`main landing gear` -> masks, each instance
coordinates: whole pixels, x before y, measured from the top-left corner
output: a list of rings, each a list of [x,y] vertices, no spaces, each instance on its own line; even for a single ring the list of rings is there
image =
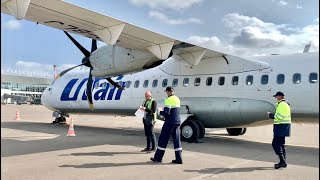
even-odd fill
[[[233,136],[237,136],[242,135],[246,133],[247,128],[226,128],[227,131],[229,135]]]
[[[205,128],[201,121],[194,119],[196,118],[189,118],[183,122],[180,128],[181,130],[181,140],[184,141],[191,143],[196,142],[198,142],[199,139],[203,139],[205,134]]]

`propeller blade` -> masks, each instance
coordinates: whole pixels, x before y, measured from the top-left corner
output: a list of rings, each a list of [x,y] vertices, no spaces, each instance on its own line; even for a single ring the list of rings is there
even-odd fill
[[[124,88],[115,82],[110,78],[106,78],[107,81],[114,86],[122,90],[126,90]]]
[[[69,38],[78,48],[83,53],[85,57],[89,57],[91,53],[82,46],[69,34],[65,31],[64,32]]]
[[[92,95],[92,76],[91,72],[93,68],[90,68],[88,82],[87,81],[87,86],[86,90],[87,98],[89,105],[90,109],[93,110],[93,106]]]
[[[55,78],[56,80],[63,76],[65,74],[69,71],[75,68],[83,65],[83,62],[82,64],[75,66],[65,70],[58,74]]]
[[[95,51],[97,48],[97,41],[94,39],[92,39],[91,53]]]

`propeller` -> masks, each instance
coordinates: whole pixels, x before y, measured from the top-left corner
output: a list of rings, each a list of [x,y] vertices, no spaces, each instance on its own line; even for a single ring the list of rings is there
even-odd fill
[[[90,62],[90,57],[91,53],[95,51],[97,48],[97,41],[94,39],[92,39],[91,52],[90,52],[87,50],[74,39],[70,34],[65,31],[64,32],[68,37],[78,48],[84,55],[85,56],[82,60],[82,63],[73,67],[67,69],[58,74],[55,79],[57,79],[61,77],[68,72],[73,69],[80,66],[84,65],[88,67],[90,67],[89,75],[86,89],[87,99],[91,110],[93,110],[92,91],[92,76],[91,72],[93,69],[93,68]],[[124,88],[115,82],[109,77],[107,78],[105,78],[109,83],[118,88],[124,90]]]

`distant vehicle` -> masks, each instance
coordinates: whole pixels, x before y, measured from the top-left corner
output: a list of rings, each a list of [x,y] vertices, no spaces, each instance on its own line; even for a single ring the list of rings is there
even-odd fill
[[[33,104],[37,105],[41,105],[41,98],[36,98],[33,100]]]

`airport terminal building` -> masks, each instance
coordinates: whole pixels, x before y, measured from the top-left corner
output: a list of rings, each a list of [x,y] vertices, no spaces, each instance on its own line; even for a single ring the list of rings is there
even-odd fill
[[[26,101],[32,101],[35,99],[40,99],[42,93],[46,88],[53,80],[53,76],[51,79],[50,77],[35,73],[24,74],[20,73],[10,73],[7,71],[1,70],[1,103],[13,103],[16,101],[20,100],[25,102]]]

